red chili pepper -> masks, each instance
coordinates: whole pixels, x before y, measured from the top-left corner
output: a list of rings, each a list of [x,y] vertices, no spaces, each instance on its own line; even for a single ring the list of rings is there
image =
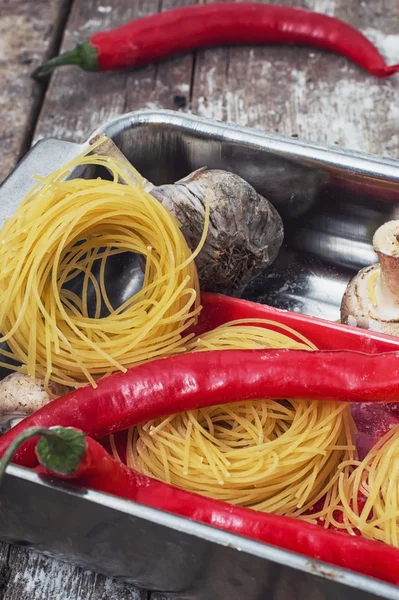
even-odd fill
[[[200,336],[204,333],[233,321],[244,319],[253,319],[275,321],[276,325],[268,323],[267,328],[282,332],[280,325],[289,327],[307,338],[320,350],[350,350],[372,354],[378,354],[391,351],[399,351],[399,338],[388,335],[328,321],[324,319],[308,316],[301,313],[293,312],[250,301],[214,293],[201,292],[201,309],[199,321],[190,331],[196,336]]]
[[[201,48],[226,45],[297,44],[316,47],[343,55],[373,75],[380,77],[387,77],[399,71],[399,65],[388,66],[375,46],[362,34],[347,23],[326,15],[299,8],[255,3],[231,3],[227,2],[188,6],[174,9],[133,21],[117,29],[95,34],[74,49],[44,63],[33,73],[34,78],[47,75],[55,68],[61,65],[74,64],[90,71],[105,71],[136,67],[177,54]]]
[[[18,444],[31,437],[42,436],[36,447],[39,463],[51,474],[63,479],[71,479],[81,486],[112,494],[234,533],[307,556],[312,559],[320,560],[395,584],[399,584],[399,553],[397,549],[381,543],[326,530],[318,526],[288,517],[274,515],[232,505],[178,489],[138,473],[113,459],[100,444],[76,430],[55,427],[51,429],[34,428],[26,431],[10,447],[1,464],[0,480],[8,462]]]
[[[0,457],[16,436],[29,427],[36,426],[47,427],[56,425],[75,427],[97,438],[129,427],[148,420],[206,406],[263,398],[285,399],[302,398],[351,402],[397,402],[399,398],[399,351],[375,355],[346,351],[310,351],[279,349],[261,349],[257,350],[223,350],[184,354],[152,361],[133,368],[124,374],[119,373],[100,380],[96,389],[89,386],[74,391],[48,404],[22,421],[0,438]],[[15,461],[26,466],[36,465],[32,445],[25,444],[16,455]]]

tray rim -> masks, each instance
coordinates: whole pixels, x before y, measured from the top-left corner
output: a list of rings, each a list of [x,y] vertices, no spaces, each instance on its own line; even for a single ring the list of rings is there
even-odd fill
[[[112,130],[124,122],[134,127],[157,125],[166,125],[206,136],[270,150],[287,158],[292,154],[304,160],[311,160],[313,164],[321,165],[356,175],[365,175],[399,185],[399,160],[304,140],[295,139],[256,128],[244,127],[177,111],[148,109],[129,112],[109,120],[96,128],[84,143],[64,142],[72,145],[78,154],[88,147],[91,139],[100,133],[107,132],[112,135]],[[388,599],[399,600],[398,588],[391,584],[345,569],[267,544],[259,542],[181,517],[108,494],[90,490],[76,492],[71,484],[50,482],[33,471],[11,464],[7,469],[6,477],[22,479],[34,485],[62,489],[63,493],[82,497],[86,501],[104,505],[112,509],[156,523],[222,545],[231,547],[279,564],[286,565],[315,576],[341,583],[357,590],[380,595]],[[36,146],[56,138],[46,138],[38,141],[30,151],[34,152]],[[308,319],[322,321],[328,326],[328,321],[304,315]],[[10,176],[18,169],[19,164],[0,185],[0,189]]]
[[[195,133],[229,140],[250,145],[262,145],[265,150],[269,149],[279,154],[288,155],[292,154],[303,159],[311,159],[314,164],[322,164],[351,172],[355,174],[367,174],[378,175],[395,183],[399,183],[399,159],[372,154],[307,140],[302,140],[270,132],[258,128],[246,127],[226,122],[198,116],[193,114],[164,109],[143,109],[122,114],[109,120],[95,129],[80,147],[85,148],[89,146],[89,141],[97,135],[106,132],[112,135],[112,129],[125,121],[136,126],[145,125],[167,125],[187,129]],[[379,167],[377,171],[372,166]]]
[[[398,587],[380,580],[340,567],[265,543],[260,542],[179,516],[174,515],[160,509],[153,508],[106,493],[79,487],[78,491],[70,482],[54,480],[49,476],[37,473],[27,468],[16,465],[9,465],[6,470],[3,486],[7,486],[7,479],[15,477],[31,484],[47,488],[56,489],[62,493],[80,498],[87,502],[104,506],[118,512],[135,517],[220,545],[232,548],[237,551],[247,553],[283,566],[287,566],[305,573],[324,579],[330,580],[363,592],[379,595],[388,600],[398,600]]]

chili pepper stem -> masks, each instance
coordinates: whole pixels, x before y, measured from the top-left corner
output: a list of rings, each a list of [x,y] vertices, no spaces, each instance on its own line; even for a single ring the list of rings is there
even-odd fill
[[[41,437],[36,447],[36,451],[42,465],[47,469],[63,475],[68,475],[74,472],[78,467],[85,454],[87,447],[85,436],[83,432],[70,428],[56,427],[49,428],[37,427],[32,427],[21,433],[9,446],[0,462],[0,485],[2,483],[6,469],[19,447],[28,440],[37,437]]]
[[[98,70],[97,56],[97,52],[89,41],[84,41],[73,49],[46,61],[33,71],[31,77],[38,80],[48,76],[56,67],[66,65],[78,65],[83,69],[89,71],[94,71]]]

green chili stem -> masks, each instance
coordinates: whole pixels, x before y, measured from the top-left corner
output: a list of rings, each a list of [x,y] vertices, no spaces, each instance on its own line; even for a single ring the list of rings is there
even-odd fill
[[[50,438],[60,439],[59,433],[55,430],[39,427],[33,427],[28,429],[22,433],[12,442],[4,454],[0,462],[0,485],[2,484],[5,472],[7,467],[12,460],[13,457],[17,450],[21,447],[23,443],[34,437],[42,436],[46,436]]]
[[[36,450],[39,461],[44,467],[51,471],[64,475],[68,475],[74,472],[78,467],[85,454],[87,447],[85,436],[83,432],[71,428],[57,427],[48,428],[38,427],[32,427],[21,433],[10,445],[5,452],[0,462],[0,487],[3,481],[7,466],[8,466],[17,450],[27,441],[33,438],[38,437],[42,438],[37,443]]]
[[[91,45],[89,41],[85,41],[74,48],[46,61],[34,70],[31,77],[38,80],[47,76],[56,68],[59,66],[68,65],[76,65],[87,71],[98,71],[97,53],[96,49]]]

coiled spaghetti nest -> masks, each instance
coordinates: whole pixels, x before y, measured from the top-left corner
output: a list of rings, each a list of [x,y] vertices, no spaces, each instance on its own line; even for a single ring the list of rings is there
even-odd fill
[[[141,179],[131,166],[131,181],[126,177],[126,163],[123,167],[124,184],[119,183],[121,167],[116,160],[105,157],[83,155],[38,183],[25,198],[12,218],[6,222],[0,234],[0,330],[10,349],[1,353],[21,364],[20,370],[44,379],[47,387],[52,382],[72,386],[81,385],[118,370],[122,371],[143,361],[177,352],[186,342],[185,331],[194,322],[199,311],[199,287],[194,258],[174,217],[155,199],[135,183]],[[112,306],[106,286],[105,273],[107,261],[111,256],[135,253],[145,259],[145,271],[142,289],[124,300],[120,306]],[[105,168],[112,174],[111,181],[97,179],[65,179],[72,168],[86,165]],[[89,298],[93,298],[94,307],[90,308]],[[101,318],[104,307],[108,315]]]

